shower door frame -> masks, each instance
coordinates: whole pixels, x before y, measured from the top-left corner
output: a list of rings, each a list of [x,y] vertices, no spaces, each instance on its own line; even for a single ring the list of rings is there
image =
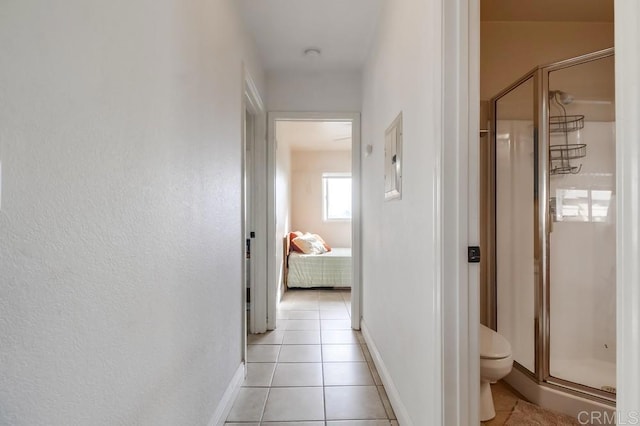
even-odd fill
[[[550,187],[549,154],[550,137],[549,130],[549,76],[551,72],[614,56],[614,47],[535,68],[496,95],[491,100],[490,134],[491,138],[489,157],[491,162],[489,179],[491,203],[488,227],[490,260],[488,264],[491,280],[489,288],[489,326],[497,331],[497,249],[496,204],[497,200],[496,187],[497,102],[503,97],[532,77],[533,80],[534,172],[534,281],[536,286],[534,294],[535,332],[535,373],[515,361],[513,366],[540,385],[547,386],[566,392],[575,393],[582,397],[615,406],[616,398],[614,394],[577,383],[554,377],[550,373],[550,238],[550,224],[552,220],[549,204]]]

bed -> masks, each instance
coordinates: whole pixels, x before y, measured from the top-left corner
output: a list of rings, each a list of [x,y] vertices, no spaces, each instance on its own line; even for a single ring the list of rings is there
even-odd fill
[[[321,254],[306,254],[297,252],[291,249],[291,241],[288,234],[284,239],[284,250],[285,258],[284,262],[285,276],[285,283],[288,288],[303,288],[332,287],[350,288],[352,281],[352,265],[351,248],[331,248],[331,251]]]

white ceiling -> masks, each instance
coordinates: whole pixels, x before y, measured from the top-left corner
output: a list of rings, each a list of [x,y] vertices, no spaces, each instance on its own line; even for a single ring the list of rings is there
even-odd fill
[[[358,69],[362,67],[372,41],[384,0],[236,0],[244,22],[255,41],[262,62],[266,70],[291,70],[316,71]],[[486,21],[560,21],[613,22],[613,0],[481,0],[481,20]],[[305,57],[303,51],[309,47],[321,48],[322,54],[319,58]]]
[[[278,121],[276,124],[276,138],[279,146],[284,148],[288,147],[294,151],[322,151],[326,150],[339,151],[346,151],[351,150],[351,122],[308,121]]]
[[[236,0],[239,4],[242,17],[256,44],[263,64],[266,70],[334,70],[357,69],[362,67],[372,40],[383,0]],[[321,56],[317,58],[304,57],[303,51],[311,46],[321,49]]]
[[[613,0],[481,0],[481,20],[486,21],[571,21],[594,22],[613,22],[614,18]]]

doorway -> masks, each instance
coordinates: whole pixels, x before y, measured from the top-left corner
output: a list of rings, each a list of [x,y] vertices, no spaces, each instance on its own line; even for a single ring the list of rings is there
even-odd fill
[[[291,113],[269,113],[268,126],[268,231],[267,329],[272,330],[277,327],[277,307],[288,288],[328,288],[334,286],[341,289],[350,288],[351,295],[349,305],[352,329],[359,329],[361,316],[360,247],[360,133],[359,114]],[[319,235],[331,249],[330,256],[346,256],[345,252],[350,250],[350,260],[335,260],[320,273],[326,278],[311,278],[302,270],[302,278],[289,270],[288,258],[291,251],[289,234],[295,230],[303,234]],[[350,190],[350,206],[344,204],[345,188]],[[349,272],[344,268],[348,261]],[[345,207],[350,207],[348,215]]]

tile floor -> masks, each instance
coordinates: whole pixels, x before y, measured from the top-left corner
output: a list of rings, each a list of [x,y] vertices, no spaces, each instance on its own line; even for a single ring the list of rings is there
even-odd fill
[[[248,340],[247,365],[247,376],[225,424],[229,426],[389,426],[398,424],[381,381],[361,333],[350,328],[350,292],[342,290],[288,290],[279,306],[276,330],[260,335],[250,335]]]

